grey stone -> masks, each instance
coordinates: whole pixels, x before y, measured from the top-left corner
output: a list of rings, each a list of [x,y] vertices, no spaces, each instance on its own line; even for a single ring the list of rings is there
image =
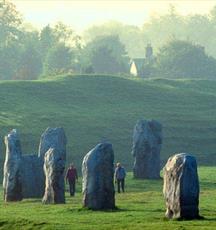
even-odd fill
[[[8,175],[11,175],[10,178],[15,174],[15,170],[17,175],[18,180],[16,179],[18,184],[19,192],[15,192],[18,194],[20,193],[22,194],[17,196],[24,198],[40,198],[43,196],[44,190],[43,168],[43,164],[40,158],[36,155],[22,155],[21,146],[20,140],[16,130],[13,130],[5,137],[6,153],[4,172],[4,179],[3,183],[6,191],[9,185],[8,181]],[[11,200],[5,198],[6,202],[7,201]],[[16,200],[22,200],[20,198]],[[11,182],[13,181],[11,178]]]
[[[50,148],[46,153],[45,156],[44,165],[44,169],[46,180],[46,184],[44,196],[42,201],[44,204],[48,204],[55,203],[53,204],[65,203],[65,199],[64,180],[64,173],[66,156],[65,152],[61,152],[57,149]]]
[[[38,156],[42,159],[44,159],[45,153],[51,148],[58,149],[61,153],[61,151],[66,152],[66,144],[67,142],[65,134],[64,129],[60,127],[56,128],[47,128],[43,134],[41,136]]]
[[[135,159],[134,164],[133,172],[135,178],[150,179],[159,179],[160,177],[160,154],[162,143],[162,128],[161,124],[157,121],[153,120],[147,121],[149,120],[139,120],[135,126],[134,128],[132,154]]]
[[[44,182],[43,161],[35,154],[33,155],[23,155],[21,159],[21,170],[22,190],[23,198],[42,198],[44,193]]]
[[[199,201],[199,181],[197,171],[197,165],[196,160],[193,156],[183,153],[177,154],[169,158],[164,168],[164,181],[163,192],[166,202],[166,208],[167,208],[165,216],[170,219],[173,218],[188,219],[192,219],[199,218],[199,207],[198,209]]]
[[[43,168],[44,162],[44,156],[46,152],[49,148],[53,147],[58,150],[62,155],[66,154],[66,139],[64,131],[62,128],[47,128],[45,132],[41,135],[40,146],[38,156],[36,154],[30,155],[22,155],[21,146],[19,138],[16,130],[14,130],[5,137],[6,153],[4,168],[4,178],[3,182],[4,190],[4,196],[6,201],[15,200],[20,200],[23,198],[42,198],[44,194],[45,188],[45,177]],[[13,193],[18,195],[12,195]]]
[[[44,160],[44,164],[45,182],[45,190],[43,198],[43,203],[65,203],[64,188],[64,172],[66,156],[66,144],[67,142],[64,130],[63,128],[47,128],[45,132],[42,134],[39,149],[39,157]]]
[[[4,165],[4,176],[3,180],[4,198],[5,201],[19,201],[23,199],[22,193],[21,172],[21,157],[22,153],[21,150],[21,146],[18,133],[14,128],[5,138],[6,151],[6,155]]]
[[[82,165],[83,183],[83,206],[89,208],[93,210],[114,209],[115,207],[115,194],[113,181],[114,171],[114,152],[111,143],[100,143],[94,148],[84,157]]]
[[[43,168],[44,166],[44,158],[47,151],[51,148],[53,148],[57,150],[63,154],[63,155],[66,154],[66,144],[67,142],[65,134],[64,129],[60,127],[54,128],[52,128],[48,127],[41,136],[40,141],[38,155],[42,168],[40,177],[41,182],[41,186],[39,187],[40,191],[41,197],[43,197],[45,190],[45,176]]]

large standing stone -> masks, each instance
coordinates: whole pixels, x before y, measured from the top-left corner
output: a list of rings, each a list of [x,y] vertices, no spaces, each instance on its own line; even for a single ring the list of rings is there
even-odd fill
[[[39,189],[40,189],[40,193],[42,193],[42,194],[41,198],[44,194],[45,188],[45,176],[43,168],[45,155],[47,151],[51,148],[58,150],[58,152],[62,154],[62,155],[66,154],[66,144],[67,142],[65,134],[64,129],[60,127],[55,128],[51,128],[49,126],[41,136],[40,140],[38,156],[40,160],[42,166],[41,175],[42,181],[41,184],[42,184]]]
[[[111,143],[100,143],[94,148],[85,156],[82,164],[83,184],[83,206],[94,210],[111,209],[115,209],[115,194],[113,181],[114,167],[113,165],[114,161],[114,152]]]
[[[199,203],[199,183],[197,171],[197,165],[196,160],[193,156],[183,153],[177,154],[169,158],[164,168],[164,182],[163,191],[166,202],[166,206],[167,208],[166,213],[166,217],[171,219],[172,218],[177,218],[190,219],[199,218],[199,211],[198,207]]]
[[[64,129],[60,127],[56,128],[47,128],[45,131],[41,136],[39,148],[39,152],[38,154],[40,158],[44,159],[45,153],[51,148],[57,149],[61,152],[66,152],[66,142],[67,142],[65,134]]]
[[[64,131],[62,128],[48,128],[41,136],[40,146],[38,155],[22,155],[20,141],[16,130],[14,130],[5,137],[6,152],[6,156],[4,166],[4,178],[3,182],[4,192],[4,196],[6,201],[15,200],[20,200],[23,198],[42,198],[44,194],[45,188],[45,177],[43,169],[44,162],[44,158],[46,151],[53,147],[61,154],[66,154],[66,139]]]
[[[21,174],[22,186],[22,190],[23,198],[42,198],[44,193],[44,183],[43,162],[36,154],[32,154],[34,155],[23,155],[21,159]]]
[[[4,198],[5,201],[19,201],[23,199],[22,193],[21,172],[21,154],[22,156],[21,150],[21,146],[18,134],[16,130],[14,128],[5,138],[6,152],[6,156],[4,166],[4,176],[3,180]]]
[[[43,182],[44,184],[43,175],[43,165],[37,155],[22,155],[21,146],[19,138],[16,130],[12,130],[12,132],[8,134],[5,138],[6,152],[4,175],[4,184],[5,188],[7,188],[10,180],[8,180],[8,175],[11,175],[11,179],[17,170],[18,183],[18,187],[21,194],[19,197],[26,198],[33,198],[42,197],[44,190],[41,193],[41,187],[44,187]],[[17,199],[20,200],[21,198]]]
[[[65,199],[64,180],[64,171],[65,167],[66,153],[64,152],[60,152],[56,149],[51,148],[46,152],[45,156],[44,165],[44,169],[46,180],[46,184],[44,197],[42,202],[46,204],[54,203],[56,204],[61,203],[65,203]]]
[[[43,198],[43,203],[65,203],[64,186],[64,173],[66,157],[66,144],[67,142],[64,130],[63,128],[47,128],[45,132],[42,134],[39,149],[39,158],[44,159],[44,163],[45,183],[45,190]]]
[[[135,126],[134,128],[132,154],[135,158],[133,171],[135,179],[136,178],[156,179],[160,178],[160,152],[162,144],[162,128],[161,124],[157,121],[153,120],[149,121],[145,120],[139,120]]]

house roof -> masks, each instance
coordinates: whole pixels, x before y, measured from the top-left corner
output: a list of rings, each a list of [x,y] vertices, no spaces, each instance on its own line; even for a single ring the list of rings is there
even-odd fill
[[[145,58],[135,58],[133,59],[132,60],[132,64],[134,62],[138,71],[143,69],[144,67],[145,62]]]

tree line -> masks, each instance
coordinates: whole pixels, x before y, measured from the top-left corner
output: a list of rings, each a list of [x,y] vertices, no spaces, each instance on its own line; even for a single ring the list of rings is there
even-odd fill
[[[157,77],[178,78],[185,77],[214,78],[216,71],[216,42],[215,38],[216,32],[216,6],[211,10],[208,15],[198,15],[182,16],[178,14],[175,8],[172,5],[166,15],[153,17],[141,27],[126,25],[116,22],[108,22],[99,26],[93,26],[84,31],[81,37],[70,27],[60,22],[53,25],[48,25],[40,30],[35,29],[33,26],[25,22],[14,4],[7,0],[0,0],[0,79],[3,80],[31,80],[53,75],[66,74],[100,73],[107,74],[129,74],[130,62],[130,58],[144,57],[146,44],[151,43],[154,50],[155,56],[154,62],[148,63],[145,66],[147,77]]]

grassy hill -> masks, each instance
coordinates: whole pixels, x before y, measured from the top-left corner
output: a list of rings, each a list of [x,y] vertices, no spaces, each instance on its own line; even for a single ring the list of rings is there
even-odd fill
[[[67,191],[66,198],[67,203],[62,205],[42,205],[40,199],[28,199],[18,202],[6,203],[2,202],[2,191],[0,188],[0,229],[13,229],[17,230],[32,229],[44,229],[56,230],[61,229],[68,230],[72,229],[81,230],[93,229],[102,230],[137,230],[141,229],[154,230],[211,230],[216,229],[216,223],[215,198],[216,194],[215,187],[215,181],[216,167],[200,167],[198,171],[200,179],[200,215],[204,216],[204,220],[182,221],[169,221],[164,218],[165,210],[165,204],[162,192],[162,180],[137,180],[133,179],[130,173],[126,179],[126,193],[122,194],[116,194],[116,204],[119,210],[113,211],[91,211],[82,208],[82,197],[80,191],[80,181],[76,196],[70,199]]]
[[[131,154],[132,134],[134,125],[138,119],[142,118],[159,120],[163,125],[164,141],[161,156],[162,162],[166,161],[169,156],[177,152],[188,152],[197,156],[198,163],[204,165],[210,165],[216,163],[216,81],[204,80],[171,80],[161,79],[147,80],[123,78],[112,76],[66,76],[51,80],[25,81],[0,81],[0,133],[1,139],[11,128],[17,128],[20,133],[23,151],[25,153],[37,153],[40,136],[47,126],[52,127],[61,126],[65,129],[68,140],[68,162],[73,160],[79,167],[84,155],[101,140],[106,139],[112,142],[114,148],[116,161],[122,161],[126,167],[128,171],[131,171],[133,160]],[[1,162],[3,161],[4,155],[4,146],[1,142]]]

